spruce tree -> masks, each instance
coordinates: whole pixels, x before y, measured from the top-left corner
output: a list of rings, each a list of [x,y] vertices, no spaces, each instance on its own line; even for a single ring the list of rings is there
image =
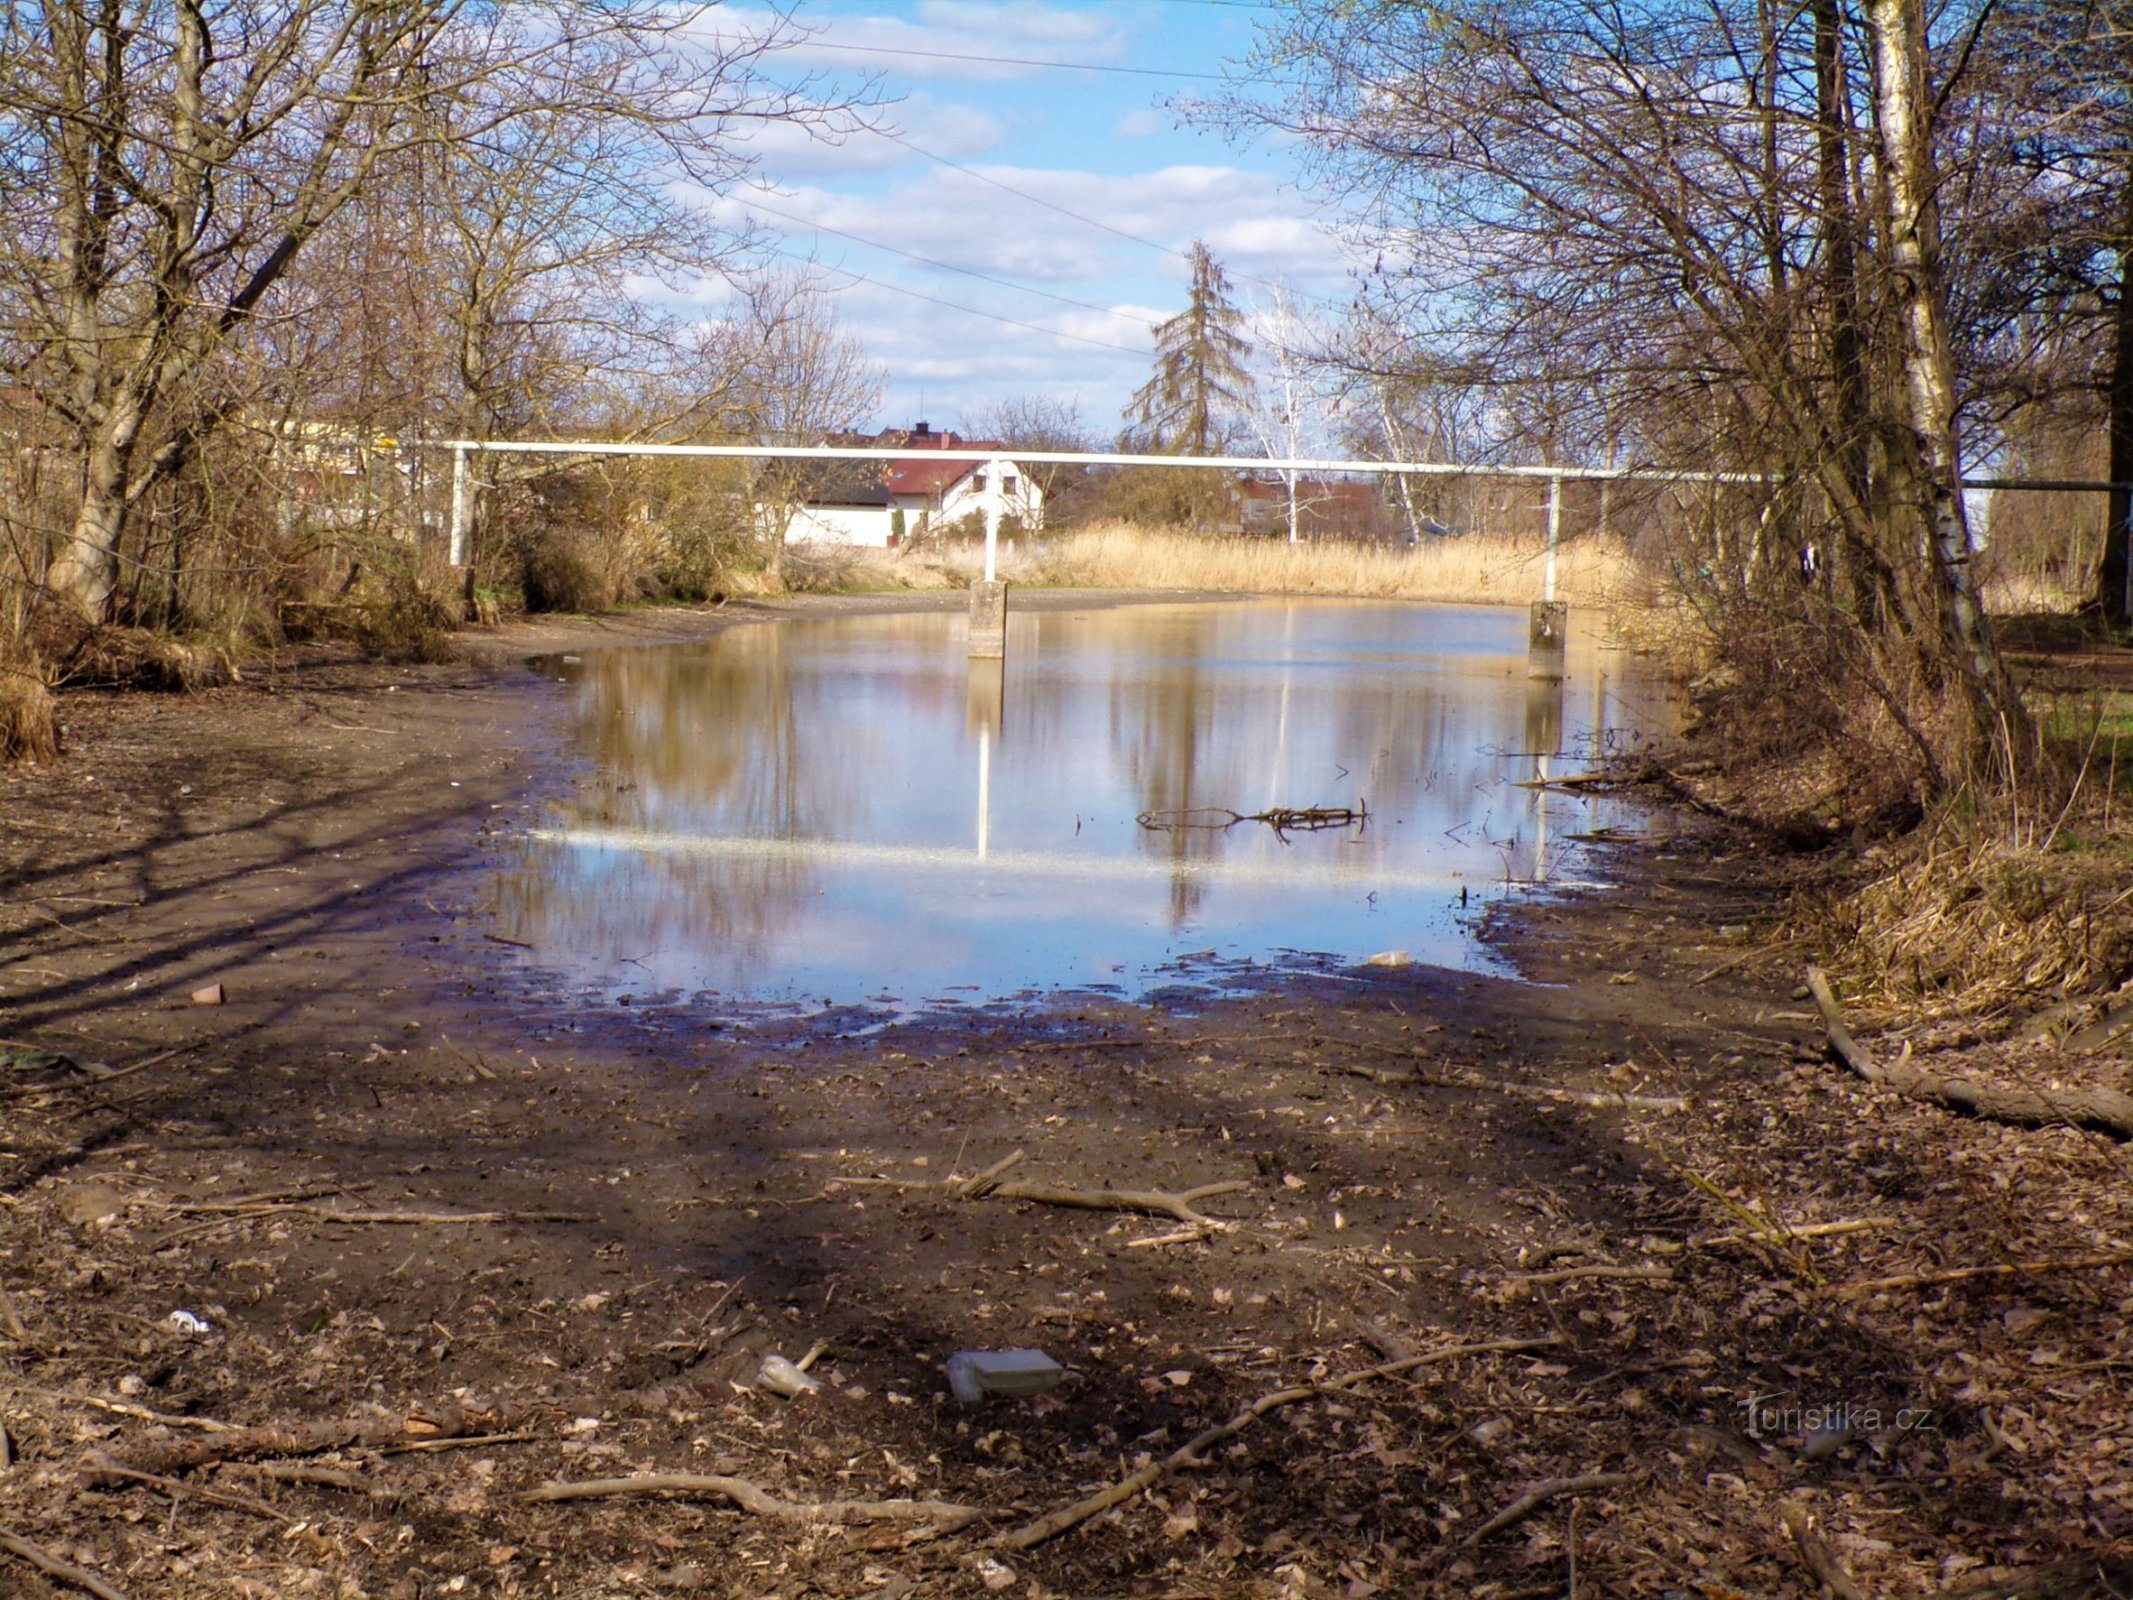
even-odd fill
[[[1181,454],[1215,454],[1225,441],[1225,413],[1240,409],[1253,381],[1245,366],[1252,347],[1240,332],[1245,316],[1229,298],[1230,286],[1226,275],[1202,242],[1195,241],[1188,252],[1192,269],[1188,308],[1154,328],[1155,358],[1152,376],[1135,394],[1124,412],[1134,441],[1154,451]]]

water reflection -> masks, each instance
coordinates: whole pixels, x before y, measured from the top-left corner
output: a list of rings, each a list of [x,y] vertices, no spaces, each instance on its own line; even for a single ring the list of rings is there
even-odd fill
[[[1515,787],[1587,760],[1591,746],[1663,716],[1658,693],[1575,633],[1565,683],[1526,678],[1524,614],[1504,609],[1277,602],[1017,615],[1005,663],[966,661],[957,619],[938,615],[869,617],[738,628],[700,646],[610,653],[550,668],[570,685],[591,777],[544,819],[500,893],[503,928],[571,981],[601,989],[711,990],[735,998],[924,1000],[1104,983],[1137,990],[1184,951],[1239,960],[1307,950],[1354,960],[1391,947],[1452,965],[1479,961],[1457,915],[1461,897],[1562,873],[1566,835],[1624,821],[1610,802]],[[1368,804],[1361,828],[1279,836],[1266,826],[1142,828],[1138,814]]]

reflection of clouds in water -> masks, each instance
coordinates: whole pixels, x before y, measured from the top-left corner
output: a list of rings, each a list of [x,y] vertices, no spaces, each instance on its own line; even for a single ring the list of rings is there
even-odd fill
[[[1520,611],[1267,602],[1016,617],[1003,683],[973,685],[956,618],[938,615],[841,619],[739,628],[701,646],[590,657],[575,673],[579,749],[596,771],[572,798],[551,808],[499,899],[506,930],[603,984],[839,997],[977,982],[988,994],[1116,977],[1130,986],[1188,940],[1248,956],[1282,946],[1363,954],[1395,945],[1456,962],[1465,944],[1450,912],[1462,884],[1481,889],[1532,872],[1544,803],[1552,835],[1620,812],[1508,787],[1532,762],[1513,758],[1559,717],[1566,745],[1588,736],[1598,681],[1538,715],[1524,680]],[[1134,826],[1140,810],[1354,804],[1372,808],[1366,831],[1278,840],[1263,826],[1153,833]],[[1574,640],[1572,673],[1592,671],[1596,652]],[[1653,702],[1616,693],[1610,711]]]

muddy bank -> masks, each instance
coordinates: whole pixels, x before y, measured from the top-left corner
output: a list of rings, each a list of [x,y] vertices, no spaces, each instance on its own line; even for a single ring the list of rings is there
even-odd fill
[[[1953,1592],[2018,1569],[2084,1594],[2133,1532],[2133,1438],[2124,1407],[2133,1235],[2124,1151],[2077,1130],[2003,1130],[1869,1093],[1827,1063],[1793,950],[1772,937],[1797,864],[1682,818],[1612,861],[1618,892],[1509,910],[1490,933],[1533,983],[1421,968],[1328,973],[1215,1004],[975,1009],[842,1036],[835,1017],[741,1031],[683,1005],[531,1010],[481,906],[496,844],[570,773],[547,688],[507,662],[530,653],[689,636],[767,614],[740,606],[518,630],[482,646],[485,665],[383,668],[321,658],[186,699],[75,695],[60,764],[0,775],[0,1035],[10,1040],[0,1178],[6,1433],[0,1527],[127,1595],[1518,1595],[1577,1593],[1816,1593],[1808,1550],[1878,1594]],[[1040,1346],[1068,1369],[1051,1393],[966,1408],[950,1400],[943,1364],[958,1349]],[[789,1401],[754,1385],[764,1355],[816,1347],[821,1390]],[[544,1484],[692,1475],[663,1494],[528,1502]],[[0,1592],[78,1592],[15,1553],[0,1555]],[[1070,1527],[1043,1519],[1139,1474],[1147,1481]],[[1186,1461],[1177,1451],[1264,1406]]]

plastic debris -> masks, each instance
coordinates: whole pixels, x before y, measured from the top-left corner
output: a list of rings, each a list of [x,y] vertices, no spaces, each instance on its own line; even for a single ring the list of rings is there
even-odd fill
[[[222,1005],[225,999],[223,985],[218,982],[191,991],[191,1001],[197,1005]]]
[[[789,1398],[821,1389],[822,1383],[783,1355],[774,1353],[762,1357],[754,1382],[755,1387]]]
[[[182,1333],[196,1335],[204,1335],[210,1331],[210,1324],[205,1320],[186,1309],[176,1309],[171,1312],[166,1320]]]
[[[1044,1392],[1059,1384],[1065,1369],[1039,1349],[1017,1349],[1002,1351],[965,1351],[951,1356],[947,1364],[947,1374],[954,1397],[966,1404],[975,1404],[988,1395],[1024,1395]]]

